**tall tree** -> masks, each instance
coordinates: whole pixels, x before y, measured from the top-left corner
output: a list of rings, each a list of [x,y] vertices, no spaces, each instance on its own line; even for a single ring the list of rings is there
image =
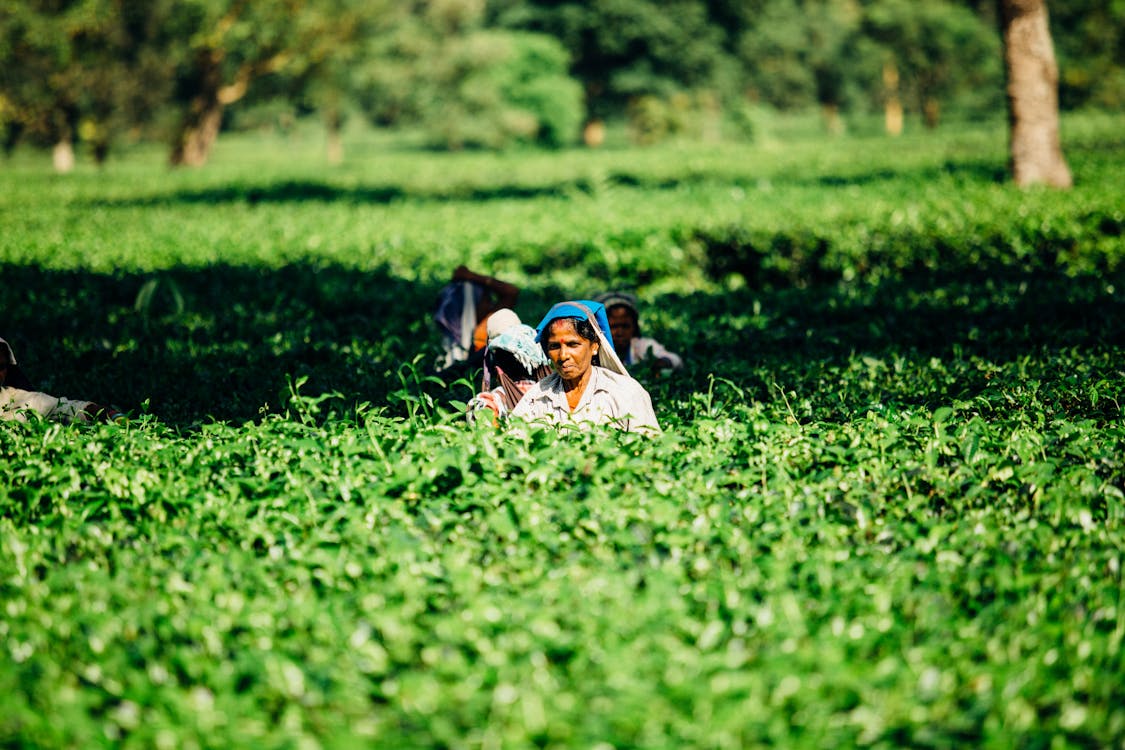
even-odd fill
[[[307,40],[297,52],[299,60],[271,78],[269,86],[263,85],[248,93],[248,98],[260,101],[284,99],[302,109],[319,112],[324,124],[327,140],[327,158],[330,163],[340,163],[343,159],[342,128],[351,102],[355,99],[364,79],[363,70],[374,62],[370,58],[371,40],[385,37],[409,17],[411,8],[394,0],[322,0],[308,7],[301,17],[306,29],[301,35]]]
[[[54,148],[54,164],[57,171],[68,171],[74,164],[73,141],[78,119],[78,93],[68,79],[67,72],[73,53],[67,22],[71,8],[38,3],[15,3],[0,10],[0,114],[3,118],[9,148],[19,139],[29,137],[44,145],[51,144]]]
[[[1115,110],[1125,109],[1125,2],[1101,0],[1068,0],[1051,6],[1050,27],[1060,69],[1059,92],[1060,107],[1065,110],[1091,106]]]
[[[630,103],[645,95],[665,96],[682,91],[722,88],[734,61],[723,48],[728,38],[725,30],[711,20],[708,4],[702,0],[589,0],[585,2],[559,2],[555,0],[489,0],[487,21],[491,24],[546,33],[559,39],[572,57],[570,73],[584,85],[588,116],[597,119],[624,111]]]
[[[220,130],[224,108],[245,96],[252,82],[259,77],[280,70],[288,61],[292,46],[288,41],[294,25],[292,16],[300,3],[275,0],[253,3],[242,0],[192,0],[169,7],[171,26],[182,34],[170,35],[167,40],[177,52],[175,58],[180,67],[177,77],[177,88],[183,104],[181,120],[174,138],[170,160],[173,165],[200,166],[206,162]]]
[[[558,40],[545,34],[484,28],[482,4],[469,0],[429,0],[390,33],[372,36],[364,64],[356,70],[362,83],[354,87],[362,107],[375,123],[387,125],[413,125],[423,132],[432,146],[454,149],[470,147],[501,148],[517,143],[558,147],[575,141],[584,113],[581,85],[568,75],[569,56]]]
[[[1010,156],[1013,179],[1019,185],[1044,184],[1065,189],[1073,184],[1071,173],[1063,156],[1060,143],[1058,97],[1058,70],[1049,29],[1046,0],[999,0],[1004,46],[1010,131]]]
[[[844,45],[857,26],[860,15],[852,0],[764,0],[759,8],[747,12],[736,50],[747,70],[747,86],[753,97],[775,107],[785,109],[820,105],[831,133],[842,128],[839,111],[845,103],[849,63],[844,57]]]
[[[879,68],[870,72],[871,80],[883,82],[883,96],[888,124],[901,116],[901,107],[905,104],[920,114],[925,125],[931,128],[938,126],[943,105],[954,99],[968,99],[973,92],[999,90],[1001,77],[995,31],[986,26],[975,12],[961,5],[941,0],[917,3],[912,0],[870,0],[866,5],[860,32],[863,38],[856,46],[876,45],[878,53],[865,55],[870,59],[880,61]]]
[[[92,145],[95,158],[101,161],[105,156],[114,133],[144,110],[148,67],[134,53],[136,46],[125,12],[131,4],[128,0],[83,0],[6,2],[0,12],[0,128],[6,130],[6,147],[12,147],[21,136],[53,148],[55,168],[64,172],[74,166],[74,144],[80,136]]]
[[[176,67],[177,93],[182,115],[175,134],[170,160],[175,165],[197,166],[205,163],[217,138],[226,108],[244,98],[254,83],[265,76],[278,74],[299,77],[324,64],[325,59],[353,39],[357,23],[355,4],[339,0],[329,3],[306,0],[157,0],[165,16],[164,35],[153,43],[168,49],[168,56]],[[368,12],[381,13],[382,3],[375,3]]]

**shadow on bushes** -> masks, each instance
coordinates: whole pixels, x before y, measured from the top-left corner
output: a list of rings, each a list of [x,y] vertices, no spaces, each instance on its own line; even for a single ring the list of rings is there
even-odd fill
[[[440,188],[406,185],[395,182],[343,186],[316,180],[267,180],[260,184],[246,183],[127,198],[93,199],[88,202],[92,207],[163,206],[182,204],[283,204],[312,202],[353,204],[358,205],[385,204],[401,200],[486,202],[496,200],[534,200],[546,197],[566,197],[577,194],[593,195],[611,186],[653,190],[669,190],[714,182],[717,176],[706,173],[673,177],[645,173],[641,171],[613,170],[598,178],[583,176],[546,183],[526,184],[517,183],[480,185],[466,184],[443,184]],[[799,174],[750,174],[740,177],[722,176],[723,183],[755,190],[761,179],[766,178],[776,185],[824,187],[859,186],[906,179],[916,182],[952,176],[974,182],[1005,182],[1006,174],[1004,166],[986,162],[972,163],[948,163],[927,168],[905,167],[900,171],[883,169],[833,175],[807,176]]]
[[[309,395],[337,391],[359,402],[385,403],[389,392],[404,387],[397,373],[404,363],[423,370],[437,357],[438,338],[430,316],[437,290],[406,282],[382,271],[364,272],[329,266],[293,265],[275,270],[223,265],[202,269],[173,269],[150,275],[127,273],[106,275],[15,266],[0,267],[7,291],[5,332],[35,386],[48,392],[110,402],[135,414],[147,400],[150,412],[180,426],[211,419],[240,421],[286,408],[291,382],[307,377],[301,394]]]
[[[843,419],[871,408],[917,405],[933,408],[988,393],[996,395],[1026,387],[1061,393],[1069,417],[1119,418],[1118,405],[1104,395],[1116,393],[1125,405],[1125,380],[1120,365],[1125,339],[1125,273],[1071,275],[994,268],[953,272],[919,272],[877,282],[817,282],[801,286],[746,287],[721,296],[664,296],[649,311],[664,322],[664,344],[684,354],[689,366],[674,378],[649,381],[661,398],[672,398],[684,382],[704,391],[710,374],[742,388],[745,399],[767,401],[776,398],[779,387],[811,400],[821,418],[833,413]],[[1100,400],[1088,396],[1100,381],[1111,385]],[[856,378],[854,368],[871,371]]]
[[[437,288],[404,281],[387,272],[298,264],[276,269],[229,266],[172,269],[155,275],[127,273],[105,275],[17,266],[0,266],[6,290],[4,331],[35,386],[48,392],[109,402],[135,414],[144,408],[171,425],[188,426],[212,420],[239,422],[286,409],[291,383],[307,377],[301,393],[310,396],[336,392],[348,403],[369,402],[397,414],[394,394],[405,389],[425,390],[438,399],[464,400],[471,394],[464,383],[448,389],[422,378],[439,354],[439,337],[430,317]],[[879,282],[840,283],[818,278],[799,287],[782,283],[721,294],[665,295],[642,314],[651,333],[685,356],[688,365],[668,379],[641,370],[637,374],[652,390],[657,403],[707,391],[712,374],[744,387],[746,399],[766,400],[777,384],[832,401],[833,371],[864,355],[877,361],[906,360],[911,367],[928,358],[1012,362],[1050,350],[1118,351],[1125,343],[1125,277],[993,269],[964,270],[912,274]],[[884,377],[882,397],[903,404],[966,395],[983,386],[986,371],[969,368],[952,377],[946,394],[916,394],[907,375]],[[533,324],[540,310],[567,292],[545,287],[525,290],[517,310]],[[841,410],[863,407],[841,401]]]

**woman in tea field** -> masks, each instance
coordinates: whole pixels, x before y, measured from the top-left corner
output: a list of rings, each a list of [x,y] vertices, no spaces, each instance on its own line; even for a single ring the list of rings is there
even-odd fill
[[[612,424],[624,430],[652,434],[660,431],[649,393],[628,374],[609,338],[609,327],[604,305],[587,299],[560,303],[553,306],[537,327],[539,343],[549,359],[555,372],[540,381],[528,391],[512,411],[510,416],[530,420],[544,420],[560,425],[583,423]]]
[[[630,294],[622,292],[607,292],[594,298],[605,306],[615,349],[625,365],[630,366],[643,361],[651,361],[660,372],[682,367],[682,358],[677,354],[670,351],[654,338],[642,336],[639,319],[639,308],[637,298]]]
[[[522,323],[515,312],[505,308],[497,311],[490,316],[487,321],[488,343],[484,353],[481,391],[468,403],[469,417],[474,418],[481,410],[490,409],[496,418],[505,417],[535,383],[550,374],[549,360],[537,342],[535,329]]]
[[[104,407],[90,401],[68,399],[30,390],[30,385],[19,369],[13,349],[5,339],[0,338],[0,420],[26,422],[28,415],[34,413],[40,417],[63,422],[115,421],[124,417],[119,411],[109,407]]]
[[[492,313],[500,309],[513,307],[520,291],[515,285],[473,271],[462,265],[455,269],[450,282],[441,289],[434,314],[434,319],[442,333],[444,354],[438,365],[438,370],[459,373],[465,366],[479,364],[487,342],[487,320]]]

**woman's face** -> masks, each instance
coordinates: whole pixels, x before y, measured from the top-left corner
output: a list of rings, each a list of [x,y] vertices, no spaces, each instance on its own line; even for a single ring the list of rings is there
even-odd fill
[[[614,305],[607,309],[607,316],[615,349],[624,356],[632,339],[637,336],[637,325],[633,315],[625,305]]]
[[[560,319],[549,324],[546,352],[555,370],[566,381],[578,381],[589,371],[593,358],[598,352],[599,345],[580,336],[576,330],[572,321],[565,319]]]

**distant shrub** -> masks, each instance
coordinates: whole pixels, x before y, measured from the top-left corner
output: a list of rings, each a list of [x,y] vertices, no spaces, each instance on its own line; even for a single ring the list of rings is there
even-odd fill
[[[529,33],[479,32],[468,36],[454,45],[448,62],[449,77],[443,93],[430,108],[425,119],[436,145],[451,148],[502,148],[519,144],[559,147],[573,144],[577,139],[585,116],[582,91],[579,83],[567,75],[568,55],[558,42],[547,36]]]
[[[533,115],[537,121],[536,143],[555,147],[569,145],[576,141],[585,115],[582,90],[579,83],[567,75],[568,53],[554,38],[539,34],[522,33],[510,35],[512,46],[512,57],[494,71],[497,84],[506,101]]]

